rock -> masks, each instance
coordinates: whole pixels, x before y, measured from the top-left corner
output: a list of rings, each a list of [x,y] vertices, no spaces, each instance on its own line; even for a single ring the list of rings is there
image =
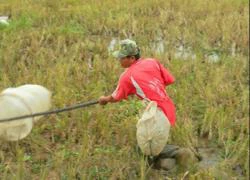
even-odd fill
[[[176,160],[173,158],[165,158],[161,159],[157,159],[156,161],[154,161],[152,168],[153,166],[153,169],[161,170],[165,170],[167,171],[173,169],[176,165]]]
[[[160,161],[159,161],[161,169],[168,171],[169,170],[173,169],[176,165],[176,160],[172,158],[166,158],[164,159],[160,159]]]

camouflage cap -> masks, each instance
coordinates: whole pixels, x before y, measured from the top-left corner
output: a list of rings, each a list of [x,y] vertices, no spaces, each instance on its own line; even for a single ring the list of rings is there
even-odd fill
[[[135,41],[129,39],[125,39],[120,42],[120,49],[112,53],[112,55],[116,58],[120,59],[125,57],[128,56],[137,55],[139,53],[139,49]]]

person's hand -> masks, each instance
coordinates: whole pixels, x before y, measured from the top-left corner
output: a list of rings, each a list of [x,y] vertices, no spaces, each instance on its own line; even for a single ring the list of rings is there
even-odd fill
[[[105,105],[109,102],[108,97],[105,96],[101,96],[99,99],[99,104],[101,105]]]

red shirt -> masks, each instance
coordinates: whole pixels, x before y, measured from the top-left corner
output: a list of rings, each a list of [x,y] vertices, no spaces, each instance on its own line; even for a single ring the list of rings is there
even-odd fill
[[[170,98],[167,94],[164,87],[174,82],[174,78],[157,60],[149,58],[145,59],[141,58],[135,62],[121,74],[116,90],[113,92],[112,97],[119,101],[123,99],[127,99],[127,96],[135,94],[141,99],[146,98],[153,101],[157,102],[159,109],[160,107],[169,120],[171,125],[174,125],[176,117],[175,116],[175,108],[174,104]]]

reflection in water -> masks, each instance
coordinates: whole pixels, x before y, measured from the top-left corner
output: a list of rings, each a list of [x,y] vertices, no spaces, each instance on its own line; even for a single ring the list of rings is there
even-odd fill
[[[218,54],[216,52],[212,52],[211,54],[205,56],[208,62],[211,63],[217,63],[219,60],[220,59]]]
[[[186,49],[183,45],[181,45],[177,47],[175,52],[174,56],[176,59],[189,60],[189,59],[194,60],[196,59],[196,55],[192,52],[191,47],[187,47]]]
[[[186,60],[193,60],[197,59],[197,57],[190,46],[187,46],[187,47],[182,44],[181,45],[177,45],[176,48],[169,48],[174,50],[173,54],[175,59]],[[168,42],[165,42],[163,37],[161,36],[159,36],[154,39],[154,40],[150,45],[150,46],[155,53],[159,54],[166,53],[170,53],[169,49],[167,49],[166,44],[168,44]],[[204,55],[205,59],[210,63],[216,63],[220,61],[220,57],[218,53],[214,51],[213,52],[205,54]],[[115,37],[113,37],[107,47],[107,49],[110,55],[113,51],[114,51],[116,46],[118,46],[119,40],[119,38]],[[236,56],[236,44],[237,43],[233,42],[230,49],[230,54],[233,58],[234,57]]]
[[[165,50],[164,41],[162,37],[158,36],[154,41],[151,46],[152,46],[152,49],[156,52],[154,53],[162,54],[160,53],[164,53]]]
[[[108,52],[111,53],[114,51],[115,47],[118,43],[118,42],[117,38],[112,38],[112,39],[109,44],[108,47]]]
[[[234,57],[236,56],[236,43],[234,41],[231,46],[231,56]]]

